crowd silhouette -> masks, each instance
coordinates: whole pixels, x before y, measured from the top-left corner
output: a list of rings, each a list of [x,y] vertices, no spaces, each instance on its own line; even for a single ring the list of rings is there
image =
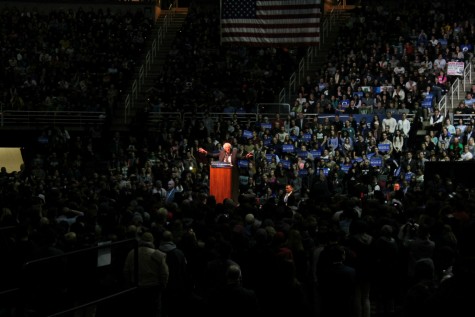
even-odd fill
[[[128,283],[123,273],[129,248],[120,251],[106,285],[90,271],[96,262],[79,258],[63,262],[66,253],[94,247],[100,242],[136,239],[144,252],[157,249],[157,259],[166,252],[167,282],[156,294],[163,300],[152,309],[154,316],[182,316],[187,313],[265,316],[460,316],[472,311],[474,269],[473,189],[456,179],[424,174],[425,165],[432,161],[450,164],[473,159],[472,122],[452,122],[445,112],[439,127],[435,106],[452,81],[440,59],[471,62],[475,31],[467,2],[401,2],[396,10],[383,2],[371,1],[355,10],[328,53],[327,63],[295,92],[291,113],[263,114],[251,120],[238,115],[252,112],[257,102],[273,101],[276,92],[295,68],[302,49],[220,47],[218,8],[201,8],[198,2],[191,4],[189,14],[150,96],[150,112],[188,108],[201,114],[184,122],[171,120],[162,123],[158,132],[139,129],[128,132],[111,132],[95,127],[79,132],[63,128],[44,128],[24,151],[25,164],[20,172],[0,171],[2,260],[2,289],[27,289],[18,300],[25,313],[41,316],[91,299],[80,291],[79,284],[96,296],[106,288],[120,290]],[[119,90],[124,89],[153,24],[139,15],[81,11],[54,11],[46,16],[11,8],[2,10],[4,70],[2,74],[3,104],[14,109],[115,109]],[[209,166],[212,158],[198,151],[218,152],[229,141],[243,158],[240,163],[240,199],[219,201],[209,194]],[[139,297],[132,302],[119,300],[115,305],[99,304],[84,313],[100,315],[118,311],[132,316],[149,301]],[[23,264],[37,260],[41,264],[24,278]],[[416,135],[424,120],[432,123],[422,141]],[[468,98],[460,108],[469,115],[474,104]],[[4,311],[6,316],[15,316],[14,303]],[[29,288],[28,280],[37,284],[43,292]],[[229,115],[212,116],[228,108]]]

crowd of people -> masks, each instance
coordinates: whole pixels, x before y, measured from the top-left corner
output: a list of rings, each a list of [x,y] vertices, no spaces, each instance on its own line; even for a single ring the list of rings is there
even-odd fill
[[[220,48],[217,36],[218,18],[193,7],[151,97],[151,111],[162,111],[188,105],[205,113],[187,121],[166,121],[157,133],[143,128],[128,133],[103,131],[95,127],[81,132],[60,128],[46,128],[24,151],[25,164],[19,172],[0,171],[2,253],[9,255],[2,263],[3,290],[23,286],[20,302],[26,312],[42,315],[81,303],[85,295],[69,283],[77,282],[97,295],[100,288],[119,290],[136,283],[140,289],[132,299],[96,305],[95,315],[109,315],[113,311],[134,316],[137,312],[149,316],[177,316],[199,312],[217,315],[288,316],[432,316],[465,315],[473,310],[471,304],[474,261],[473,189],[450,178],[423,174],[428,161],[459,161],[473,158],[472,122],[450,122],[449,115],[439,113],[435,105],[448,88],[445,61],[456,60],[471,61],[474,26],[463,4],[435,2],[405,3],[396,14],[380,3],[362,7],[341,31],[324,67],[298,89],[291,112],[261,115],[255,120],[244,119],[237,114],[213,117],[209,114],[226,105],[249,112],[255,103],[272,95],[295,63],[290,50],[231,48]],[[30,286],[24,278],[23,263],[90,248],[103,241],[121,241],[138,240],[139,280],[135,280],[134,252],[124,248],[115,253],[107,280],[86,270],[71,260],[41,267],[41,285]],[[240,191],[238,200],[227,199],[220,201],[209,195],[209,166],[213,156],[227,144],[239,155]],[[67,27],[66,16],[56,13],[40,25]],[[429,123],[427,135],[420,141],[415,133],[425,118]],[[468,113],[473,103],[467,94],[466,102],[455,113]],[[435,102],[426,107],[421,104],[430,93]],[[7,316],[13,315],[14,309],[5,309]],[[418,12],[429,13],[419,18]]]
[[[3,64],[0,73],[0,85],[2,94],[0,102],[3,110],[26,111],[90,111],[105,112],[110,115],[114,113],[121,96],[130,85],[135,69],[142,60],[153,26],[152,19],[146,18],[143,12],[137,11],[118,12],[111,10],[96,10],[88,8],[70,9],[59,8],[46,13],[36,9],[5,6],[0,10],[0,16],[2,49],[0,54]]]

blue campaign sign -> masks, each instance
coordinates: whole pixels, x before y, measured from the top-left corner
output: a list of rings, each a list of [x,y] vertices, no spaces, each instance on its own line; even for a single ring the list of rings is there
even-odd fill
[[[410,182],[412,177],[414,174],[415,173],[409,172],[405,174],[405,180],[409,182]]]
[[[293,135],[291,135],[290,138],[294,143],[297,139],[297,136]]]
[[[311,141],[312,135],[310,133],[306,133],[302,135],[302,140],[306,142],[307,142]]]
[[[393,174],[395,177],[399,177],[399,176],[401,172],[402,168],[400,165],[398,168],[394,170]]]
[[[238,160],[238,167],[241,168],[248,168],[249,164],[249,161],[247,160]]]
[[[369,152],[371,153],[367,153],[367,155],[366,155],[368,159],[369,159],[375,155],[375,153],[373,152]]]
[[[320,158],[322,153],[321,150],[311,150],[310,153],[313,157],[315,159],[316,159]]]
[[[350,103],[350,100],[348,99],[344,100],[342,100],[341,103],[343,107],[344,108],[348,107]]]
[[[273,157],[274,157],[274,154],[266,154],[266,160],[269,162],[271,162]]]
[[[379,143],[378,146],[378,150],[382,152],[389,152],[390,148],[390,144],[388,143]]]
[[[326,176],[328,176],[330,169],[331,168],[325,167],[323,168],[318,168],[316,171],[317,175],[318,174],[321,172],[319,171],[323,171],[323,174]]]
[[[280,161],[282,164],[283,168],[288,169],[289,169],[291,164],[290,160],[280,160]]]
[[[297,153],[298,157],[306,159],[308,156],[308,151],[298,151]]]
[[[382,165],[382,158],[380,157],[372,157],[370,160],[370,165],[374,167],[381,167]]]
[[[270,123],[261,123],[261,127],[265,129],[270,129],[272,128],[272,124]]]
[[[247,130],[243,130],[243,136],[248,139],[252,138],[253,136],[253,135],[252,131]]]
[[[306,169],[301,169],[301,171],[300,169],[298,173],[299,175],[300,176],[304,176],[308,175],[308,170]]]
[[[346,172],[344,173],[348,173],[349,169],[350,170],[352,166],[351,164],[341,164],[340,167],[341,171]]]
[[[263,144],[266,146],[269,146],[271,143],[272,139],[271,138],[267,138],[263,140]]]
[[[283,144],[282,147],[282,152],[287,153],[293,153],[295,149],[293,144]]]
[[[355,163],[359,163],[363,161],[363,158],[361,157],[355,157],[352,161],[353,163],[357,162]]]
[[[426,96],[422,102],[422,107],[425,108],[431,108],[433,105],[434,104],[433,99],[433,95],[430,94]]]

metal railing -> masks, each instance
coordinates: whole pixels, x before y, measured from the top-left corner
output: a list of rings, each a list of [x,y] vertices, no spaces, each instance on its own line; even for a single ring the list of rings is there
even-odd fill
[[[320,33],[319,46],[308,47],[306,54],[299,63],[297,71],[292,74],[289,79],[288,88],[283,87],[279,94],[278,99],[280,103],[288,102],[292,94],[296,92],[297,86],[302,82],[314,60],[318,55],[322,46],[332,30],[341,14],[345,6],[342,2],[338,1],[332,8],[330,12],[326,15],[321,24],[320,29]]]
[[[135,111],[135,107],[137,103],[139,95],[142,91],[145,81],[148,76],[156,57],[158,56],[158,52],[161,48],[165,37],[169,27],[174,20],[176,14],[175,7],[171,4],[167,13],[161,20],[161,25],[156,31],[155,38],[152,42],[150,50],[146,54],[144,64],[139,69],[138,78],[134,80],[131,86],[131,92],[125,97],[124,104],[124,124],[128,124],[128,122],[132,112]]]
[[[464,124],[467,125],[471,124],[473,118],[475,118],[475,114],[453,114],[453,116],[452,121],[454,125],[458,124],[459,119],[462,119]]]
[[[445,101],[445,107],[449,102],[450,107],[449,111],[452,112],[457,106],[459,101],[464,99],[467,91],[469,91],[472,85],[472,64],[470,60],[464,68],[463,74],[462,78],[457,78],[453,83],[450,88]],[[440,109],[446,110],[446,107]],[[446,113],[445,111],[441,113]]]
[[[203,120],[207,118],[211,118],[215,122],[221,119],[242,122],[249,122],[253,123],[258,121],[260,116],[267,117],[271,120],[275,119],[278,113],[283,121],[287,120],[289,115],[293,118],[295,118],[290,111],[290,109],[284,106],[280,108],[283,111],[272,111],[275,109],[264,109],[258,112],[244,113],[218,112],[212,112],[208,113],[202,112],[150,112],[149,115],[147,124],[151,130],[161,128],[163,123],[179,122],[181,124],[192,121],[199,120]],[[302,113],[304,119],[308,120],[317,117],[321,121],[327,117],[331,119],[335,118],[335,114]],[[363,114],[358,114],[352,115],[356,118],[363,117],[369,118],[376,114],[381,115],[377,112],[370,111],[370,112]],[[411,122],[415,119],[415,114],[407,113],[407,117]],[[351,115],[343,114],[339,116],[342,121],[344,121]],[[395,118],[399,119],[401,113],[394,113]],[[272,104],[276,106],[281,104]]]
[[[106,112],[72,111],[13,111],[9,110],[0,112],[0,127],[11,128],[36,128],[44,126],[57,127],[64,126],[70,128],[82,128],[93,125],[102,124],[106,121]]]
[[[123,258],[114,254],[121,254],[135,249],[134,260],[134,281],[138,281],[138,244],[136,239],[129,239],[115,242],[105,243],[87,248],[73,251],[62,254],[35,260],[25,263],[22,270],[22,276],[27,276],[32,278],[28,279],[17,288],[6,290],[0,293],[0,300],[8,298],[14,300],[3,306],[8,309],[13,309],[21,312],[30,306],[28,292],[34,292],[41,291],[42,288],[49,289],[47,285],[36,285],[38,281],[42,282],[44,279],[35,280],[42,273],[48,274],[46,272],[38,272],[38,268],[44,268],[54,264],[68,265],[79,258],[89,258],[88,266],[81,269],[86,270],[91,270],[90,275],[97,275],[97,271],[104,269],[109,270],[108,273],[113,275],[123,271],[116,271],[116,266],[121,267],[125,264],[121,262]],[[109,301],[114,300],[133,293],[137,291],[137,285],[122,285],[119,283],[116,287],[111,289],[106,287],[102,291],[97,293],[98,297],[92,297],[81,301],[69,307],[61,307],[55,302],[55,298],[51,298],[51,302],[41,304],[48,305],[51,312],[48,316],[70,316],[72,312],[80,311],[86,308],[99,305]],[[73,279],[63,281],[67,287],[66,292],[72,291],[68,289],[79,286],[68,283],[74,283]],[[99,265],[101,255],[106,255],[104,259],[109,259]],[[84,289],[85,294],[93,293],[98,290]],[[114,276],[119,281],[123,280],[121,276]],[[67,296],[77,296],[68,292]],[[96,266],[92,265],[97,261]]]
[[[180,112],[149,112],[148,115],[147,126],[150,131],[156,131],[161,129],[164,122],[170,123],[174,122],[178,122],[183,125],[183,114]]]

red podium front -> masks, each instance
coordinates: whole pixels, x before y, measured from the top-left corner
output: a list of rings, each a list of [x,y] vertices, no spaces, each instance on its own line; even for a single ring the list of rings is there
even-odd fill
[[[237,202],[239,191],[239,183],[238,172],[232,166],[228,165],[210,165],[210,176],[209,180],[210,184],[210,195],[215,196],[216,202],[219,203],[223,203],[223,199],[230,198],[235,202]]]

